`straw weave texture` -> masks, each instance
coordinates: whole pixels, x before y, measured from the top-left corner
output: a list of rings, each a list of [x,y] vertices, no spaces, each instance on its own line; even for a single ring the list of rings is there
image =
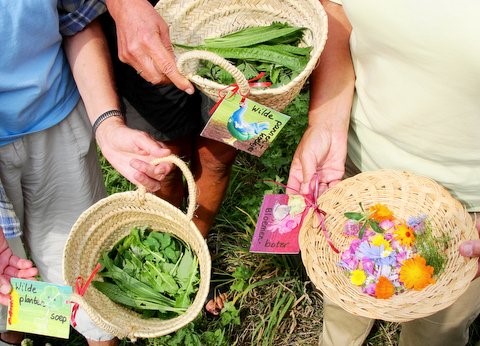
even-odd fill
[[[133,226],[148,226],[155,230],[171,233],[189,244],[198,258],[200,271],[200,286],[194,301],[184,314],[168,320],[163,320],[156,318],[144,319],[138,314],[113,302],[90,284],[83,297],[75,293],[71,300],[78,303],[99,327],[120,338],[128,337],[129,339],[156,337],[168,334],[184,326],[197,317],[204,305],[209,290],[211,267],[211,260],[207,244],[192,220],[193,213],[196,206],[196,187],[192,176],[185,162],[174,156],[154,160],[154,165],[163,162],[172,162],[181,169],[187,182],[189,191],[189,206],[186,214],[172,205],[150,193],[146,193],[144,187],[134,191],[113,194],[101,200],[85,211],[78,219],[73,227],[65,248],[63,261],[64,279],[68,285],[74,286],[78,276],[85,280],[89,277],[103,252],[110,249],[120,240],[129,234]]]
[[[360,201],[366,207],[379,203],[387,205],[397,218],[406,219],[410,217],[425,214],[432,225],[434,237],[446,234],[450,237],[447,252],[448,259],[445,270],[437,279],[436,283],[418,291],[410,290],[387,299],[378,299],[361,292],[361,289],[353,285],[342,268],[337,265],[340,259],[340,254],[336,254],[328,245],[322,232],[312,226],[312,213],[307,217],[301,229],[299,239],[303,263],[310,278],[317,288],[329,299],[350,313],[375,319],[397,322],[403,322],[427,316],[449,306],[465,291],[476,272],[478,263],[476,259],[467,259],[459,254],[458,247],[463,240],[479,238],[472,218],[458,201],[452,197],[448,191],[433,180],[404,171],[381,170],[379,171],[365,172],[344,180],[321,195],[317,201],[320,208],[326,212],[326,228],[335,247],[341,252],[349,246],[352,238],[343,235],[343,228],[347,220],[343,214],[350,211],[359,211]]]
[[[161,0],[156,4],[156,9],[170,26],[170,36],[173,43],[192,45],[198,45],[206,38],[217,37],[252,26],[269,25],[273,22],[286,22],[295,26],[307,28],[302,46],[312,46],[311,57],[304,71],[287,84],[280,87],[261,89],[252,88],[248,97],[261,104],[280,111],[284,109],[298,94],[314,68],[324,47],[327,37],[327,19],[325,11],[318,0]],[[209,60],[224,68],[233,75],[240,87],[240,92],[245,95],[250,89],[244,76],[234,67],[224,59],[214,54],[203,55],[198,51],[186,52],[180,48],[174,48],[178,58],[178,69],[191,80],[198,88],[215,101],[219,100],[219,93],[225,90],[227,86],[209,80],[196,75],[199,59]]]

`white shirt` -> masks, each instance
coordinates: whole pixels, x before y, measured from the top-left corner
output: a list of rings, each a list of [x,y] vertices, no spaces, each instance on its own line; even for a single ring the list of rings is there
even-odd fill
[[[351,51],[356,75],[356,94],[353,105],[349,142],[349,154],[355,164],[363,171],[384,168],[403,169],[431,177],[443,185],[471,211],[480,211],[480,1],[468,0],[449,1],[443,0],[394,0],[386,1],[364,0],[343,0],[343,6],[353,28],[350,40]]]

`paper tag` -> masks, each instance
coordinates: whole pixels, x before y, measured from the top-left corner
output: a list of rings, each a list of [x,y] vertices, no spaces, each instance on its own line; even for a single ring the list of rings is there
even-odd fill
[[[259,157],[270,145],[290,118],[290,117],[237,94],[228,93],[219,104],[200,135],[209,138],[226,143],[238,149]]]
[[[10,296],[10,303],[8,309],[7,330],[24,332],[68,339],[70,330],[70,321],[72,308],[72,304],[68,301],[72,293],[72,287],[37,281],[12,278],[11,280],[12,290]]]
[[[250,252],[265,253],[296,254],[300,252],[298,240],[298,236],[304,212],[306,207],[305,202],[303,197],[299,195],[273,194],[264,195],[264,197],[250,248]]]

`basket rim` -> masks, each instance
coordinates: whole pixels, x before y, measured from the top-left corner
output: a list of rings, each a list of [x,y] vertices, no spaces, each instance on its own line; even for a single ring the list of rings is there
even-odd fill
[[[319,1],[305,0],[311,6],[316,9],[315,18],[317,21],[320,34],[319,37],[315,37],[310,58],[305,67],[299,74],[286,84],[272,88],[260,89],[252,88],[250,91],[250,95],[257,96],[282,95],[298,85],[304,83],[315,67],[326,44],[328,31],[328,24],[327,15],[322,5]],[[200,87],[219,90],[228,88],[228,85],[221,84],[205,78],[204,78],[194,73],[191,75],[187,76],[189,79]],[[160,12],[161,11],[160,2],[159,1],[155,7],[155,9]],[[175,53],[181,55],[182,49],[174,48]],[[173,24],[179,19],[176,17]],[[189,5],[193,7],[193,2]]]
[[[65,283],[74,287],[78,276],[86,280],[92,272],[101,254],[105,249],[110,248],[109,244],[117,242],[129,233],[132,225],[144,226],[149,224],[155,230],[172,234],[189,245],[198,259],[200,280],[198,290],[192,303],[183,314],[167,320],[155,319],[141,319],[140,315],[130,312],[125,319],[125,308],[107,298],[99,291],[92,286],[88,288],[84,296],[73,294],[71,301],[82,307],[96,325],[107,332],[118,337],[127,337],[133,340],[139,337],[156,337],[168,334],[182,327],[196,318],[202,310],[209,291],[211,270],[211,258],[207,243],[189,215],[167,202],[142,188],[136,190],[114,193],[98,201],[82,213],[73,225],[65,245],[63,255],[63,277]],[[108,299],[104,309],[102,303]]]
[[[411,183],[416,182],[422,186],[430,184],[441,191],[441,198],[452,203],[451,208],[458,208],[453,211],[460,221],[465,221],[465,225],[462,229],[459,238],[452,240],[452,249],[448,251],[448,260],[450,264],[459,270],[453,273],[447,272],[442,273],[435,284],[431,285],[420,291],[407,291],[394,296],[389,299],[379,299],[366,294],[349,282],[347,276],[343,270],[335,267],[337,262],[340,258],[340,254],[334,254],[321,232],[315,231],[308,216],[300,231],[299,240],[302,259],[310,279],[314,284],[327,298],[347,311],[356,315],[395,322],[403,322],[429,315],[452,304],[467,289],[477,270],[477,258],[466,259],[458,254],[458,242],[468,239],[479,239],[473,220],[463,205],[452,196],[446,189],[431,178],[406,171],[386,169],[373,171],[367,171],[346,179],[319,196],[317,202],[321,209],[346,212],[343,201],[351,197],[351,204],[359,200],[359,194],[350,187],[355,184],[371,180],[377,182],[379,187],[373,182],[369,188],[382,190],[380,186],[397,183],[403,176],[404,182]],[[325,223],[332,222],[336,228],[326,230],[332,235],[346,239],[342,231],[345,218],[337,214],[333,216],[326,215]],[[449,298],[442,301],[436,301],[434,296],[428,294],[440,296],[447,293]],[[413,201],[403,198],[400,202],[407,205]],[[413,312],[410,306],[416,306]],[[330,209],[331,204],[335,206]]]

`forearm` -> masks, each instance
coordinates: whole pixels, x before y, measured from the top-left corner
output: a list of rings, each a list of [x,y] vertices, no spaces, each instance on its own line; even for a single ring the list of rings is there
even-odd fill
[[[344,13],[342,6],[328,1],[322,1],[324,7],[328,15],[329,32],[327,41],[324,50],[321,55],[319,65],[312,74],[311,79],[311,97],[309,115],[309,125],[314,126],[317,124],[322,124],[332,128],[333,131],[347,132],[349,122],[354,90],[355,76],[349,46],[349,41],[351,30],[350,24]]]
[[[64,47],[73,75],[82,98],[85,104],[88,115],[92,123],[95,121],[98,116],[106,111],[114,109],[120,109],[120,103],[115,88],[114,80],[108,48],[100,24],[96,21],[90,24],[82,31],[73,36],[64,38]]]

